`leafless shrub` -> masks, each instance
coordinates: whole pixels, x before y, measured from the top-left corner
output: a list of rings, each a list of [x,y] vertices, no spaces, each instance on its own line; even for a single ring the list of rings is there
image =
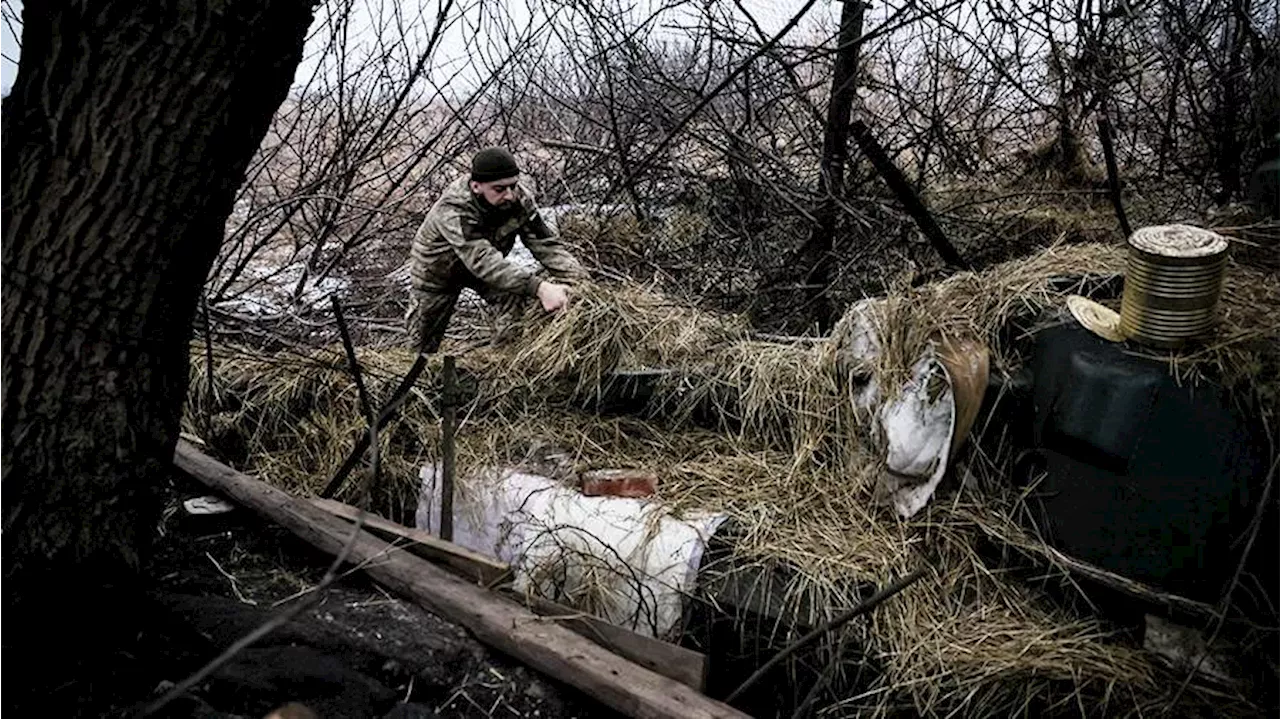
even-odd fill
[[[385,275],[403,261],[414,226],[437,190],[483,144],[502,143],[516,149],[546,204],[563,220],[572,213],[616,218],[577,223],[572,230],[584,253],[605,264],[604,273],[658,278],[676,292],[729,309],[751,311],[762,321],[792,331],[804,330],[815,289],[838,308],[894,279],[936,275],[941,265],[879,177],[852,147],[839,196],[826,198],[819,177],[839,24],[838,5],[755,6],[733,3],[516,2],[459,4],[448,0],[414,14],[390,0],[331,0],[315,32],[315,56],[251,169],[208,293],[215,302],[273,302],[273,311],[304,311],[315,295],[344,288],[357,305],[389,322],[404,292]],[[1139,222],[1203,219],[1209,207],[1237,201],[1280,122],[1280,19],[1274,4],[1243,0],[981,3],[931,0],[883,4],[867,10],[859,44],[853,115],[867,124],[961,250],[981,261],[995,261],[1059,239],[1098,240],[1119,232],[1110,222],[1096,121],[1110,119],[1130,214]],[[803,251],[824,199],[839,208],[830,251],[813,256]],[[625,238],[614,236],[620,212],[634,219]]]

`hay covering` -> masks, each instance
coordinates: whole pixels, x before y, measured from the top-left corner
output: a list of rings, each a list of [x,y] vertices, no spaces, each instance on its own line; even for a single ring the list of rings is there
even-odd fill
[[[785,591],[800,611],[834,612],[857,601],[848,588],[862,582],[882,584],[927,564],[933,573],[877,610],[874,622],[848,628],[884,668],[873,689],[829,707],[837,714],[887,715],[905,706],[923,715],[1000,715],[1064,709],[1072,713],[1134,714],[1164,708],[1181,680],[1097,617],[1072,611],[1007,574],[978,550],[994,536],[1030,548],[1039,543],[1017,524],[1018,496],[992,478],[936,497],[916,518],[902,522],[872,501],[880,464],[868,423],[854,412],[850,397],[867,368],[847,367],[838,351],[846,320],[829,341],[758,342],[741,319],[697,312],[645,287],[582,287],[567,311],[551,317],[532,311],[508,345],[456,351],[462,371],[478,379],[478,392],[459,413],[458,460],[462,470],[537,463],[553,446],[581,467],[646,467],[660,474],[659,497],[675,513],[709,510],[727,512],[741,533],[735,549],[738,565],[795,567]],[[264,356],[216,345],[213,395],[206,389],[202,346],[194,349],[187,431],[203,436],[224,455],[280,487],[303,493],[316,493],[337,468],[365,422],[340,348]],[[1006,371],[1019,361],[1012,339],[1001,330],[1013,320],[1060,307],[1080,287],[1060,278],[1123,272],[1123,248],[1098,245],[1055,247],[1038,255],[916,289],[902,288],[871,304],[884,348],[873,375],[892,392],[918,355],[941,332],[976,336],[993,347],[993,371]],[[1191,353],[1167,356],[1173,369],[1185,376],[1256,377],[1280,343],[1280,280],[1231,266],[1223,297],[1223,325],[1215,342]],[[384,474],[374,509],[397,516],[416,503],[417,467],[438,459],[437,389],[429,378],[381,436]],[[614,369],[677,368],[656,390],[657,412],[647,417],[601,417],[589,411]],[[365,350],[358,353],[375,397],[385,398],[414,359],[407,350]],[[1222,710],[1224,699],[1194,683],[1175,714]],[[999,479],[1008,458],[974,452],[967,465],[968,474]]]

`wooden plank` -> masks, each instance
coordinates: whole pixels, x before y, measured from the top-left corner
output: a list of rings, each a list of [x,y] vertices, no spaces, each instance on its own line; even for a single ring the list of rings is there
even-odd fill
[[[558,623],[548,621],[516,603],[458,577],[431,563],[395,547],[362,530],[353,539],[348,559],[375,580],[440,616],[459,623],[482,641],[548,675],[575,687],[608,706],[631,717],[660,719],[730,717],[742,719],[749,716],[725,704],[706,697],[683,684],[624,659]],[[198,452],[187,442],[178,442],[174,464],[198,480],[262,514],[323,551],[337,555],[351,538],[351,525],[308,502],[238,472]]]
[[[704,691],[707,667],[705,655],[610,623],[605,620],[541,598],[512,595],[542,617],[553,617],[561,624],[632,661],[699,691]],[[441,562],[466,577],[472,578],[489,587],[493,587],[511,576],[508,565],[462,547],[439,539],[421,530],[400,525],[377,515],[365,513],[365,528],[377,536],[408,539],[415,543],[403,547],[426,559]],[[335,516],[354,521],[361,510],[336,501],[316,498],[309,502]]]
[[[638,633],[596,617],[538,597],[516,596],[517,601],[521,601],[543,617],[553,617],[560,623],[599,645],[611,650],[640,665],[702,692],[707,682],[707,656],[693,650]],[[365,512],[365,528],[376,535],[410,540],[416,543],[404,547],[423,558],[446,564],[466,577],[474,578],[485,586],[492,587],[512,576],[508,565],[411,527]],[[310,499],[311,503],[336,517],[355,520],[361,510],[330,499]]]
[[[704,654],[630,630],[594,616],[539,597],[516,595],[515,598],[540,615],[554,618],[561,624],[644,667],[675,680],[700,692],[704,691],[707,672],[707,659]]]
[[[507,580],[511,573],[507,564],[461,546],[441,539],[422,530],[401,525],[374,514],[365,512],[365,526],[370,532],[383,538],[398,538],[413,542],[404,548],[423,557],[446,565],[462,575],[487,586],[492,586]],[[328,513],[346,520],[355,521],[362,510],[331,499],[313,498],[308,502]]]

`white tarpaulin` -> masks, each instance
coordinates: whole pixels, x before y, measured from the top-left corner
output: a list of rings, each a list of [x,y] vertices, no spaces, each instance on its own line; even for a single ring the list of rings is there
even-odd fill
[[[885,470],[877,488],[879,497],[892,505],[899,516],[908,519],[925,506],[941,482],[950,460],[971,429],[987,385],[989,352],[980,342],[942,337],[941,349],[932,341],[913,366],[911,377],[894,397],[884,398],[873,370],[882,351],[874,299],[855,304],[833,334],[839,367],[859,384],[852,395],[855,408],[872,416],[883,444]]]
[[[881,405],[879,418],[886,446],[886,472],[882,479],[882,489],[887,493],[899,515],[907,519],[923,508],[935,491],[947,468],[956,421],[956,409],[953,392],[946,370],[931,347],[912,367],[912,376],[897,397]]]
[[[454,543],[511,564],[516,589],[591,612],[613,623],[658,638],[671,638],[679,628],[686,595],[693,590],[706,543],[726,517],[720,514],[679,519],[670,515],[659,501],[614,497],[587,497],[546,477],[508,470],[493,481],[468,481],[465,502],[460,497],[454,507]],[[422,487],[416,519],[417,527],[438,535],[440,515],[440,490],[435,466],[421,469]]]

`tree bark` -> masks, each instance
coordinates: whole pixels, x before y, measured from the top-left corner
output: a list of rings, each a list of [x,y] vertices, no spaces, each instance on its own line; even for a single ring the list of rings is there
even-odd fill
[[[1215,167],[1220,186],[1214,198],[1217,203],[1226,204],[1237,196],[1241,183],[1241,166],[1244,160],[1244,143],[1240,119],[1246,99],[1244,88],[1248,75],[1245,70],[1244,59],[1247,43],[1240,15],[1247,21],[1247,11],[1240,9],[1239,13],[1231,15],[1226,21],[1224,44],[1228,55],[1225,74],[1219,78],[1219,98],[1215,109],[1213,126],[1216,137]],[[1239,0],[1232,2],[1233,8],[1243,8]]]
[[[195,309],[245,169],[291,83],[312,14],[312,0],[170,0],[145,3],[85,0],[26,4],[21,61],[12,94],[3,101],[3,429],[3,567],[7,620],[53,611],[50,600],[132,582],[158,520],[157,490],[174,451],[188,378],[188,342]]]
[[[844,195],[844,180],[852,102],[856,94],[857,66],[860,51],[865,5],[863,0],[844,0],[836,58],[824,134],[819,183],[820,203],[815,212],[816,223],[800,255],[808,260],[808,271],[804,284],[811,287],[807,295],[821,332],[827,333],[834,325],[835,311],[829,296],[831,280],[831,267],[835,258],[835,240],[839,201]]]

